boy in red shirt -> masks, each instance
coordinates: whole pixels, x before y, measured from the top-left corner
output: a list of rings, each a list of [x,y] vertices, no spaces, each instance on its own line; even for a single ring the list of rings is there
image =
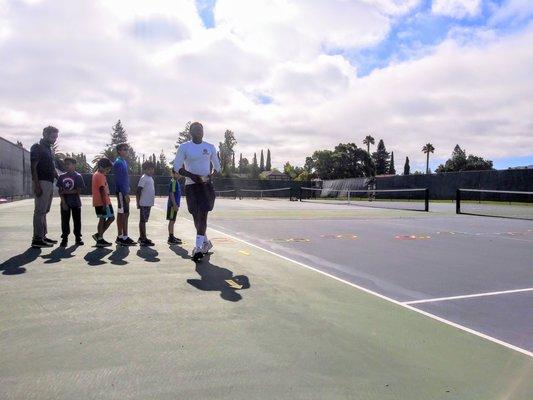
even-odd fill
[[[96,214],[99,219],[98,226],[98,232],[92,236],[96,243],[96,247],[107,247],[113,244],[104,240],[103,235],[115,219],[109,193],[109,189],[106,176],[110,171],[113,165],[110,160],[106,158],[103,158],[98,161],[98,170],[92,175],[92,189],[93,205],[95,208]]]

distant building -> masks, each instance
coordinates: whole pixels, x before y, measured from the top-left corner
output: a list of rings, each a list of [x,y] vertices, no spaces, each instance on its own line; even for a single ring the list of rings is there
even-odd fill
[[[289,176],[281,172],[273,170],[269,171],[265,171],[260,174],[260,178],[262,179],[269,180],[277,180],[290,181],[291,179]]]

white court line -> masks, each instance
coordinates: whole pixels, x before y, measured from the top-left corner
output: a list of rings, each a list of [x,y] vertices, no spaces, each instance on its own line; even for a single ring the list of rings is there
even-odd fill
[[[348,285],[402,307],[431,318],[438,321],[454,327],[500,345],[516,351],[531,357],[533,357],[533,352],[532,352],[509,343],[456,323],[409,305],[396,300],[373,291],[330,274],[308,265],[259,246],[235,236],[214,228],[208,227],[209,230],[217,232],[235,240],[268,253],[277,257],[293,263]],[[192,221],[183,217],[179,217],[190,222]]]
[[[424,303],[445,301],[449,300],[462,299],[475,298],[479,297],[492,296],[504,294],[524,292],[533,291],[533,288],[525,288],[523,289],[519,289],[503,291],[490,292],[474,294],[466,295],[451,296],[449,297],[433,298],[411,301],[403,302],[403,304],[411,305],[412,304],[419,304]]]

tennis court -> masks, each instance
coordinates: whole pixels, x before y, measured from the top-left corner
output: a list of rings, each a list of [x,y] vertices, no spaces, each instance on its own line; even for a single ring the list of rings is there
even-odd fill
[[[157,247],[92,249],[89,236],[96,222],[88,202],[82,208],[86,246],[36,250],[28,249],[32,203],[28,200],[0,205],[0,229],[2,233],[0,287],[2,298],[0,317],[3,322],[0,338],[0,398],[100,398],[351,399],[523,399],[532,395],[533,333],[530,311],[533,304],[531,256],[533,240],[533,223],[527,220],[490,218],[455,214],[455,203],[432,203],[428,212],[270,198],[258,196],[218,198],[208,233],[215,246],[213,254],[196,266],[188,257],[195,229],[183,209],[175,232],[186,241],[182,247],[166,246],[165,199],[159,198],[147,231]],[[49,217],[49,232],[59,232],[59,206],[56,199]],[[139,219],[134,210],[131,223],[133,232]]]

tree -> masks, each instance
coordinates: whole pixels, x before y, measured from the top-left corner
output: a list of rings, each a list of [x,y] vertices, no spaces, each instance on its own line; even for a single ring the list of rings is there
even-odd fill
[[[427,143],[424,147],[423,145],[422,152],[427,155],[426,166],[426,174],[428,174],[430,173],[429,166],[429,155],[430,153],[434,153],[435,148],[434,147],[431,143]]]
[[[240,175],[241,174],[246,174],[250,172],[250,164],[248,159],[247,158],[243,158],[241,153],[241,156],[239,162],[239,166],[238,166]]]
[[[451,172],[473,170],[488,170],[493,169],[493,163],[489,160],[485,160],[482,158],[471,154],[467,156],[466,151],[462,149],[459,145],[456,145],[452,153],[451,158],[447,160],[444,164],[439,165],[436,170],[437,173],[446,172]]]
[[[111,137],[110,143],[106,143],[106,147],[93,161],[93,163],[96,164],[99,158],[105,157],[110,159],[113,163],[117,157],[116,145],[122,143],[126,143],[129,147],[129,151],[126,159],[128,166],[129,173],[134,173],[138,169],[136,165],[137,161],[137,157],[134,150],[130,144],[129,146],[127,133],[122,125],[120,118],[112,128]]]
[[[261,149],[260,158],[260,172],[266,171],[265,170],[264,156],[263,149]]]
[[[240,155],[238,166],[238,171],[240,174],[244,173],[243,168],[243,157],[241,152]]]
[[[396,173],[394,162],[394,152],[391,152],[391,156],[389,168],[389,174],[391,175],[395,175]]]
[[[374,161],[376,169],[376,175],[381,175],[386,174],[389,170],[389,160],[390,156],[385,147],[383,139],[380,139],[377,147],[377,151],[372,154],[372,157]]]
[[[335,178],[349,178],[369,176],[374,175],[374,165],[370,156],[369,153],[360,148],[359,149],[355,143],[349,143],[343,144],[341,143],[335,147],[333,155],[334,167],[334,172]]]
[[[231,165],[232,159],[234,155],[234,148],[237,142],[232,131],[226,130],[224,134],[224,142],[219,142],[219,155],[221,163],[222,169],[222,174],[226,176],[230,175],[231,169]]]
[[[271,156],[270,149],[267,149],[266,163],[265,168],[266,171],[271,171],[272,167],[271,166]]]
[[[83,153],[75,154],[77,153],[66,153],[65,156],[76,160],[76,171],[80,173],[91,173],[92,171],[92,167],[87,161],[86,155]]]
[[[370,145],[374,145],[375,144],[375,140],[371,135],[367,135],[363,141],[363,144],[367,146],[367,151],[370,155]]]
[[[158,161],[156,165],[156,175],[166,176],[170,176],[170,169],[169,165],[170,165],[167,160],[165,153],[161,150]]]
[[[234,173],[236,171],[235,156],[235,152],[233,152],[232,159],[232,172]]]
[[[190,133],[190,126],[192,122],[188,121],[185,126],[183,130],[178,133],[178,138],[175,145],[174,146],[175,150],[173,154],[175,155],[180,145],[184,143],[192,140],[192,137]]]
[[[403,174],[406,175],[410,175],[410,170],[409,157],[406,157],[405,163],[404,166],[404,170]]]
[[[250,172],[251,177],[255,179],[258,178],[260,172],[257,160],[257,156],[255,152],[253,158],[253,159],[251,167]]]
[[[296,179],[298,176],[304,172],[304,168],[299,167],[290,165],[290,162],[286,162],[284,166],[284,171],[282,171],[292,179]]]

